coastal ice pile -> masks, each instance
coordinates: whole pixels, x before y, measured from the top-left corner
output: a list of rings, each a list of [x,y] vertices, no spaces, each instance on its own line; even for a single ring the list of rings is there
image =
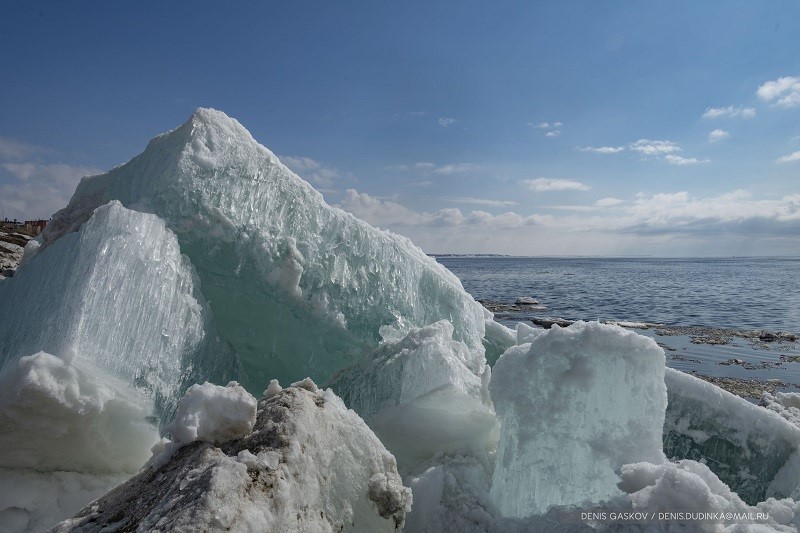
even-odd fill
[[[0,282],[0,531],[41,531],[84,508],[58,530],[150,530],[393,531],[406,524],[405,531],[577,531],[618,526],[561,519],[576,508],[661,509],[669,507],[738,512],[766,511],[761,530],[796,531],[800,449],[797,397],[777,395],[763,398],[766,409],[734,397],[709,384],[664,367],[664,352],[651,340],[615,326],[581,322],[545,330],[519,323],[513,331],[500,323],[465,291],[456,277],[403,237],[379,230],[324,202],[321,195],[255,141],[238,122],[215,110],[199,109],[182,127],[154,138],[141,155],[103,175],[83,179],[67,207],[55,215],[42,235],[27,245],[17,274]],[[647,524],[650,530],[682,530],[684,523]],[[735,520],[694,529],[735,530]],[[133,478],[86,507],[91,500],[134,474]]]
[[[411,491],[402,485],[394,459],[361,419],[332,392],[320,390],[309,380],[296,387],[285,388],[259,403],[257,420],[250,430],[213,415],[207,418],[206,433],[215,435],[213,443],[201,439],[171,452],[171,456],[163,459],[157,457],[137,475],[56,528],[58,532],[76,531],[87,532],[112,530],[163,531],[258,531],[293,532],[320,531],[394,531],[402,526],[405,514],[411,504]],[[254,414],[255,400],[237,386],[219,387],[205,385],[189,392],[182,400],[174,425],[183,426],[187,411],[197,411],[198,403],[205,404],[199,411],[228,406],[235,419],[248,420]]]

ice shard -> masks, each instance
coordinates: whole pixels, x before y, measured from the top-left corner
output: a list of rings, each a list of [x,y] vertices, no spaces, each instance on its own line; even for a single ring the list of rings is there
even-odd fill
[[[690,459],[703,462],[725,483],[745,501],[752,505],[770,496],[785,497],[792,495],[800,486],[800,429],[773,411],[756,405],[695,377],[673,369],[667,369],[665,376],[668,394],[668,404],[663,435],[665,453],[671,459]]]
[[[490,370],[481,356],[475,354],[463,343],[453,339],[453,327],[448,321],[441,321],[426,327],[412,330],[400,338],[388,340],[361,362],[335,375],[330,385],[352,409],[359,413],[398,460],[401,469],[408,469],[436,454],[486,448],[496,427],[496,419],[488,397],[487,387]]]
[[[458,279],[404,237],[375,229],[340,209],[327,205],[319,193],[283,165],[269,150],[257,143],[242,125],[218,111],[199,108],[185,124],[152,140],[142,154],[107,173],[83,179],[67,207],[55,215],[43,234],[44,248],[71,231],[78,229],[98,206],[115,199],[130,208],[156,214],[177,234],[182,252],[188,256],[197,271],[222,337],[234,346],[247,373],[246,386],[258,391],[268,376],[290,381],[309,375],[321,381],[378,345],[380,326],[422,327],[445,318],[453,325],[455,339],[483,354],[484,310],[463,289]]]
[[[596,323],[577,322],[566,328],[554,327],[535,337],[531,343],[513,347],[502,355],[493,369],[489,390],[501,425],[500,439],[490,495],[503,516],[521,517],[546,513],[549,507],[601,501],[619,494],[617,471],[623,464],[637,461],[664,462],[661,440],[666,394],[663,377],[665,358],[663,351],[652,339],[612,326]]]

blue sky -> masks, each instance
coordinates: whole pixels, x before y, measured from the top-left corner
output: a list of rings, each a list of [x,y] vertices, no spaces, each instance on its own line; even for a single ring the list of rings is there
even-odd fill
[[[0,11],[0,212],[7,217],[46,217],[66,203],[80,176],[106,170],[140,153],[151,137],[182,124],[196,107],[215,107],[238,119],[263,144],[324,193],[326,199],[375,224],[408,236],[429,252],[473,252],[530,255],[776,255],[800,252],[800,2],[705,1],[701,2],[567,1],[474,2],[262,2],[236,6],[215,2],[4,2]]]

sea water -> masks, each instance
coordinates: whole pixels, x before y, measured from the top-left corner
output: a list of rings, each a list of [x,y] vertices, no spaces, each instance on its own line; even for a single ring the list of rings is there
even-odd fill
[[[786,331],[800,335],[800,257],[736,258],[664,258],[636,257],[614,258],[552,257],[438,256],[437,260],[458,276],[466,289],[477,299],[512,305],[520,296],[539,300],[539,307],[520,306],[520,311],[497,311],[496,318],[508,326],[537,317],[653,323],[676,327],[698,326],[713,329]],[[800,353],[800,343],[755,343],[735,337],[726,345],[712,345],[692,342],[690,335],[660,335],[661,328],[636,331],[655,338],[666,349],[668,366],[689,372],[742,379],[777,380],[793,385],[800,384],[800,363],[790,359]],[[732,358],[747,364],[727,364]]]

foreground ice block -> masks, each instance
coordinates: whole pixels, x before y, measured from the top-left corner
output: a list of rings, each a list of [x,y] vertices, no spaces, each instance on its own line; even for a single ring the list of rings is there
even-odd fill
[[[387,341],[361,362],[335,375],[330,385],[349,406],[361,415],[397,459],[402,469],[407,469],[436,453],[485,448],[496,425],[496,419],[488,398],[489,367],[484,365],[482,356],[473,352],[463,343],[453,339],[453,327],[448,321],[440,321],[430,326],[409,331],[405,336]]]
[[[189,261],[181,254],[177,239],[158,217],[124,208],[119,202],[112,202],[97,209],[79,232],[70,234],[37,253],[14,276],[0,284],[0,365],[40,351],[55,354],[67,362],[78,357],[129,383],[145,389],[156,399],[161,413],[170,412],[186,384],[203,378],[221,381],[235,369],[233,352],[216,338],[211,318],[199,289],[199,281]]]
[[[274,387],[270,397],[259,402],[256,422],[251,432],[223,442],[195,441],[171,452],[168,457],[157,457],[136,476],[85,508],[74,519],[63,522],[56,531],[141,531],[330,532],[390,532],[399,530],[411,505],[411,491],[402,485],[394,459],[363,421],[329,390],[319,391],[310,379],[284,390]],[[220,392],[209,385],[186,401],[196,405],[198,395],[204,396],[206,412],[232,410],[247,418],[251,407],[231,390]],[[224,409],[213,406],[220,401]]]
[[[800,429],[773,411],[756,405],[695,377],[673,369],[667,369],[665,376],[669,399],[663,435],[665,453],[669,458],[702,461],[725,483],[745,501],[753,505],[769,496],[784,497],[792,495],[800,485]]]
[[[501,426],[500,439],[490,495],[495,505],[504,516],[521,517],[543,513],[552,506],[597,502],[619,494],[616,470],[624,464],[638,461],[663,462],[661,437],[666,403],[664,380],[665,353],[653,340],[619,328],[594,322],[577,322],[566,329],[557,326],[535,337],[531,343],[512,347],[501,356],[493,370],[489,388]]]
[[[146,395],[104,372],[88,361],[77,358],[70,364],[50,354],[41,352],[9,362],[0,375],[0,509],[0,531],[44,531],[58,521],[72,515],[89,502],[132,475],[150,456],[150,449],[158,438],[157,428],[145,420],[152,414],[152,400]]]
[[[95,207],[115,198],[130,208],[157,214],[179,237],[182,252],[188,256],[202,280],[202,290],[213,311],[220,334],[236,348],[249,377],[247,388],[254,391],[271,377],[290,382],[308,375],[321,381],[378,345],[380,326],[421,327],[446,318],[454,326],[454,337],[474,350],[483,350],[485,310],[462,288],[460,280],[404,237],[381,231],[324,202],[322,195],[284,166],[269,150],[258,144],[241,124],[218,111],[199,108],[183,126],[153,139],[141,155],[103,175],[84,178],[66,208],[55,215],[43,235],[45,248],[63,235],[80,227]]]

